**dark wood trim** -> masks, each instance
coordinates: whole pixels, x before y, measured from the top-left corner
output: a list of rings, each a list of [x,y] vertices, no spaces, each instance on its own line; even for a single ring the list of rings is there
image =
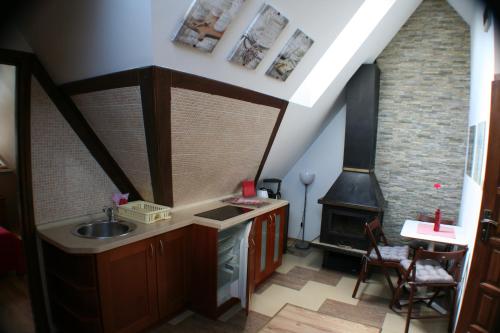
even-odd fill
[[[139,85],[138,72],[142,69],[133,69],[109,74],[66,83],[59,86],[66,95],[74,95],[104,90],[127,87]]]
[[[31,64],[34,56],[29,53],[0,49],[0,63],[16,66],[16,120],[17,142],[17,157],[18,196],[21,231],[28,274],[29,291],[34,323],[37,332],[49,332],[49,322],[44,293],[44,288],[41,277],[40,259],[37,242],[37,235],[34,215],[32,185],[31,160],[31,119],[30,115],[31,79]]]
[[[155,66],[149,66],[105,75],[69,83],[62,85],[61,88],[67,95],[71,95],[129,86],[140,85],[142,105],[149,164],[155,202],[173,207],[172,155],[171,128],[171,88],[175,87],[203,92],[276,108],[280,110],[255,177],[257,183],[273,144],[288,105],[287,101],[237,86],[190,74]]]
[[[191,295],[191,306],[192,310],[202,314],[213,319],[217,318],[217,252],[218,230],[216,229],[199,225],[192,225],[192,243]]]
[[[155,202],[161,204],[173,207],[172,161],[171,126],[171,107],[170,103],[171,71],[155,67],[148,67],[139,71],[139,78],[143,111],[143,115],[146,139],[150,171]]]
[[[288,105],[288,101],[280,100],[281,102],[280,111],[276,121],[272,132],[270,137],[265,151],[262,158],[256,175],[254,179],[256,186],[259,179],[264,166],[276,136],[280,126]]]
[[[500,133],[499,129],[500,119],[500,80],[494,80],[491,86],[491,109],[489,123],[489,138],[488,142],[485,175],[483,185],[482,200],[473,253],[471,258],[467,281],[463,285],[464,287],[462,303],[456,326],[456,333],[463,333],[472,331],[472,327],[478,332],[485,331],[484,327],[480,327],[478,318],[496,318],[497,328],[499,319],[500,307],[496,306],[496,316],[490,308],[482,306],[482,297],[485,293],[484,286],[484,282],[492,283],[494,285],[498,283],[495,279],[491,279],[488,275],[495,271],[490,267],[495,263],[491,259],[493,251],[498,251],[495,247],[500,234],[498,228],[489,231],[491,238],[487,241],[482,241],[482,224],[479,222],[482,220],[485,208],[491,210],[493,214],[491,219],[498,221],[500,217],[499,214],[500,199],[497,194],[500,182]],[[492,301],[498,303],[498,297],[496,294]]]
[[[283,244],[283,254],[287,253],[288,244],[288,240],[289,220],[289,215],[290,207],[288,203],[284,208],[284,225]]]
[[[255,177],[255,184],[258,181],[280,126],[288,105],[288,101],[240,87],[225,83],[202,77],[172,70],[171,73],[171,86],[178,88],[188,89],[231,98],[268,106],[280,109],[277,119],[265,150]]]
[[[195,75],[172,70],[172,87],[180,88],[198,91],[230,98],[237,99],[257,104],[265,105],[281,109],[286,101],[274,97],[237,86]]]
[[[108,176],[122,193],[130,193],[130,200],[142,200],[141,196],[124,172],[105,147],[81,113],[68,95],[64,94],[61,89],[56,86],[37,58],[33,60],[32,72],[50,98],[66,120]]]

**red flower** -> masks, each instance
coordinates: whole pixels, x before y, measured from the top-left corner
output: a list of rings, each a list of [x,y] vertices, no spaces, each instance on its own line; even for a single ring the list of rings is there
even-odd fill
[[[435,183],[434,186],[434,188],[439,189],[441,188],[441,184],[439,183]]]

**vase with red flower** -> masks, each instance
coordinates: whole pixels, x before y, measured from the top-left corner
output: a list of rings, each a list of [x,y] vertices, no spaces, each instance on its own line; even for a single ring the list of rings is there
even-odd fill
[[[438,231],[440,230],[441,216],[441,211],[439,207],[435,210],[434,225],[434,226],[433,230],[437,232]],[[440,183],[435,183],[434,186],[437,192],[442,187]]]

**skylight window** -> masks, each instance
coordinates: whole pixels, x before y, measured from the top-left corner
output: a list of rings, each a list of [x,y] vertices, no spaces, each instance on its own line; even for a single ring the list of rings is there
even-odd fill
[[[364,2],[331,45],[313,68],[306,78],[295,92],[290,101],[308,107],[312,107],[349,61],[375,28],[392,6],[396,0],[365,0]]]

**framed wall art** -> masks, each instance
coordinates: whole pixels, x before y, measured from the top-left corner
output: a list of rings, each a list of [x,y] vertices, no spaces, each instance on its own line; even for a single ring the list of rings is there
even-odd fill
[[[289,20],[278,11],[270,5],[264,4],[261,8],[252,22],[245,32],[241,37],[228,57],[229,61],[246,67],[251,69],[255,69],[286,26]]]
[[[475,143],[475,139],[476,125],[471,125],[473,126],[469,126],[468,137],[467,155],[466,168],[466,174],[470,177],[472,177],[473,162],[474,158]]]
[[[173,35],[172,41],[188,45],[205,52],[212,52],[216,45],[222,37],[228,26],[239,11],[241,6],[245,0],[194,0]]]
[[[482,173],[484,156],[485,148],[484,150],[485,138],[485,133],[486,123],[483,121],[477,125],[476,130],[476,136],[474,154],[474,160],[473,173],[472,177],[478,184],[482,184]]]
[[[288,41],[277,57],[266,72],[267,75],[283,81],[285,81],[312,45],[314,41],[299,29],[298,28]]]

